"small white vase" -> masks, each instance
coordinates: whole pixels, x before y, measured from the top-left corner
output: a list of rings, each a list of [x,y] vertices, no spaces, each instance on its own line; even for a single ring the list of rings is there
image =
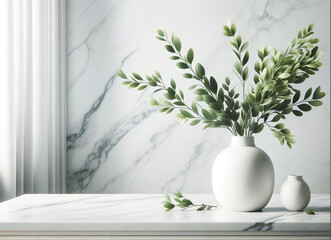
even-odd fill
[[[310,201],[311,195],[311,193],[308,184],[303,180],[302,176],[293,175],[289,175],[287,179],[283,184],[281,188],[280,193],[281,200],[285,208],[286,208],[290,211],[301,211],[307,207]]]
[[[212,171],[212,180],[213,190],[217,200],[223,208],[234,211],[259,211],[267,205],[271,198],[274,187],[274,169],[271,161],[268,155],[262,150],[255,146],[254,137],[250,137],[232,136],[231,146],[227,148],[218,155],[214,163]]]

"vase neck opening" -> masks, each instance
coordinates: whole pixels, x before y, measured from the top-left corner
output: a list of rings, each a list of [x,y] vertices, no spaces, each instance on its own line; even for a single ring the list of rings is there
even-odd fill
[[[303,179],[301,175],[300,175],[290,174],[292,175],[288,175],[288,179],[293,180],[302,180]]]
[[[248,146],[255,147],[255,144],[254,137],[250,136],[232,136],[231,145],[232,146],[234,147],[239,146]]]

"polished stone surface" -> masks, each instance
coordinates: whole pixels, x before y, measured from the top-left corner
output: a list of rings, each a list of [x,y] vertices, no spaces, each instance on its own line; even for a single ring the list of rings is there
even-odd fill
[[[155,39],[156,29],[165,28],[169,33],[174,32],[182,39],[182,47],[185,52],[192,47],[195,52],[195,60],[203,64],[208,75],[213,75],[220,85],[228,75],[239,91],[240,85],[233,71],[233,54],[227,38],[221,34],[223,25],[229,19],[237,24],[237,31],[249,42],[251,78],[254,74],[253,66],[257,58],[256,49],[269,45],[283,51],[299,30],[313,22],[315,26],[315,36],[320,39],[319,45],[324,54],[321,59],[323,65],[318,73],[301,86],[302,90],[320,85],[327,94],[321,107],[314,109],[301,118],[290,116],[285,123],[295,136],[297,142],[292,150],[280,145],[267,127],[256,138],[256,145],[268,153],[273,162],[275,170],[275,193],[279,192],[280,187],[289,174],[303,175],[313,193],[329,193],[330,187],[330,0],[196,0],[69,0],[67,4],[67,157],[67,191],[74,193],[163,193],[179,189],[192,193],[212,193],[211,178],[211,167],[218,153],[230,144],[231,135],[225,129],[212,129],[202,130],[201,126],[191,127],[187,124],[181,126],[174,115],[164,115],[148,105],[147,100],[152,91],[147,90],[142,92],[126,89],[116,75],[117,69],[121,67],[125,72],[152,73],[155,68],[159,70],[167,82],[172,77],[178,81],[177,86],[185,90],[191,85],[191,81],[181,77],[183,72],[177,68],[163,47],[163,43]],[[189,99],[194,95],[186,94],[186,98]]]
[[[161,203],[164,199],[163,195],[151,194],[76,194],[58,195],[37,194],[35,195],[24,195],[0,204],[0,236],[9,232],[13,233],[62,231],[68,233],[77,231],[81,234],[92,232],[114,232],[119,231],[126,234],[137,231],[142,231],[151,233],[164,232],[184,232],[192,234],[210,233],[214,232],[220,234],[227,232],[296,232],[302,233],[306,232],[327,233],[330,229],[330,195],[313,195],[309,207],[315,209],[316,215],[308,215],[303,212],[290,212],[283,208],[280,202],[279,195],[274,195],[267,207],[259,212],[231,212],[218,207],[209,211],[202,211],[188,210],[182,211],[175,209],[166,213]],[[183,194],[195,204],[203,203],[218,205],[213,195]]]

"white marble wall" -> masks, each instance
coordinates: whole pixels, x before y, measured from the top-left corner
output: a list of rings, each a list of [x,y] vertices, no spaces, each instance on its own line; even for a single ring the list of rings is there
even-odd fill
[[[302,174],[310,186],[313,193],[329,193],[330,183],[330,0],[324,0],[189,0],[67,0],[67,83],[68,187],[67,192],[106,193],[158,193],[172,191],[179,187],[183,192],[196,193],[212,193],[211,180],[211,169],[213,161],[217,154],[229,145],[230,133],[221,129],[202,130],[200,126],[179,125],[174,115],[160,114],[146,103],[151,91],[139,92],[125,88],[115,73],[120,66],[126,72],[150,73],[157,68],[165,78],[175,77],[182,88],[186,88],[189,80],[181,79],[181,73],[171,61],[161,42],[155,39],[156,28],[165,28],[169,32],[175,32],[181,38],[184,50],[192,47],[195,51],[195,58],[205,66],[208,75],[213,75],[221,83],[225,76],[231,76],[235,82],[232,63],[233,55],[225,37],[221,33],[222,26],[229,19],[235,22],[239,31],[250,43],[251,67],[257,58],[255,49],[270,45],[283,50],[301,28],[315,22],[315,35],[320,39],[319,47],[325,52],[321,59],[324,65],[316,75],[303,84],[302,89],[320,85],[327,95],[324,99],[324,105],[309,112],[302,118],[289,117],[286,123],[295,135],[297,141],[292,150],[280,145],[267,128],[256,137],[256,144],[270,155],[274,163],[276,179],[275,192],[279,192],[280,187],[288,174]]]

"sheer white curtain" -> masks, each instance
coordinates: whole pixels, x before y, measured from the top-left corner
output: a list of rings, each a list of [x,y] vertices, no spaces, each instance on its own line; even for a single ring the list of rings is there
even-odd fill
[[[5,200],[26,193],[61,193],[65,191],[65,56],[65,38],[64,33],[65,19],[64,0],[0,0],[0,9],[1,38],[0,47],[0,135],[0,201]]]

